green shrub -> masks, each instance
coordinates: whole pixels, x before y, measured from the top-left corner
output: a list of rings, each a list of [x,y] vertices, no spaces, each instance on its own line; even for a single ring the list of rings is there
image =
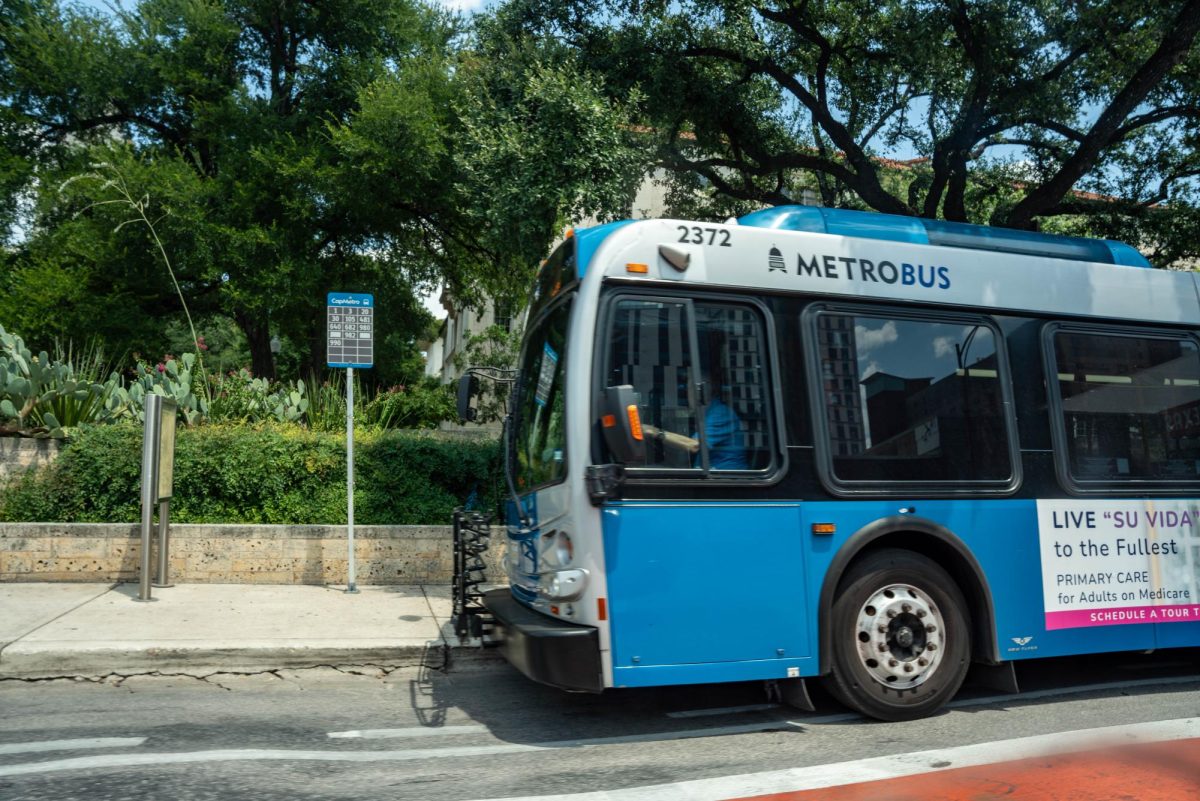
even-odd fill
[[[384,428],[413,429],[435,429],[439,423],[456,417],[456,402],[451,385],[444,385],[432,378],[426,378],[420,382],[405,386],[396,386],[380,391],[366,403],[363,410],[366,424]]]
[[[310,431],[295,426],[270,424],[254,427],[215,424],[178,430],[171,521],[183,523],[243,523],[345,524],[345,435]],[[471,501],[474,508],[494,510],[502,492],[498,446],[494,440],[469,440],[422,432],[373,431],[355,435],[356,522],[362,524],[448,524],[454,507]],[[0,521],[91,522],[135,522],[140,519],[139,499],[141,427],[120,424],[84,428],[69,440],[55,462],[9,486],[0,495]]]

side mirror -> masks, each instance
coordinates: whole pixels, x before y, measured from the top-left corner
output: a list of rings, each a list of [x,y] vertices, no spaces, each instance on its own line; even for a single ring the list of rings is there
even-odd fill
[[[644,434],[638,410],[638,396],[631,385],[610,386],[605,389],[601,406],[601,426],[606,443],[613,456],[619,461],[625,464],[645,463],[646,453]]]
[[[465,374],[459,380],[457,394],[457,411],[460,422],[470,422],[476,419],[477,411],[471,404],[472,397],[478,393],[478,379],[472,374]]]

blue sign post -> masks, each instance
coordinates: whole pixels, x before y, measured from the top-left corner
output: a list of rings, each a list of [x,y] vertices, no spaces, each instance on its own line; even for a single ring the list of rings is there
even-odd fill
[[[347,593],[357,594],[354,535],[353,393],[355,368],[364,369],[374,367],[374,299],[372,294],[329,292],[327,296],[327,364],[331,367],[346,369],[347,426],[348,570]]]

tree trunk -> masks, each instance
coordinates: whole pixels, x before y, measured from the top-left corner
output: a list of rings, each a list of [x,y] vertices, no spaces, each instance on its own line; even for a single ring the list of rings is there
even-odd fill
[[[236,315],[236,320],[247,339],[251,357],[251,370],[255,376],[272,380],[276,379],[274,360],[270,345],[271,336],[268,319],[239,311]]]
[[[309,346],[309,358],[308,369],[310,374],[316,378],[323,376],[327,368],[327,330],[326,309],[323,304],[312,316],[312,323],[310,327]]]

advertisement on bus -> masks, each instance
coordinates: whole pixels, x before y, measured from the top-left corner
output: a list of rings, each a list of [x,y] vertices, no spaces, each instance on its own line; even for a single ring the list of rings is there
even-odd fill
[[[1047,630],[1112,625],[1200,621],[1200,501],[1178,500],[1115,501],[1059,500],[1037,501],[1046,623]]]

